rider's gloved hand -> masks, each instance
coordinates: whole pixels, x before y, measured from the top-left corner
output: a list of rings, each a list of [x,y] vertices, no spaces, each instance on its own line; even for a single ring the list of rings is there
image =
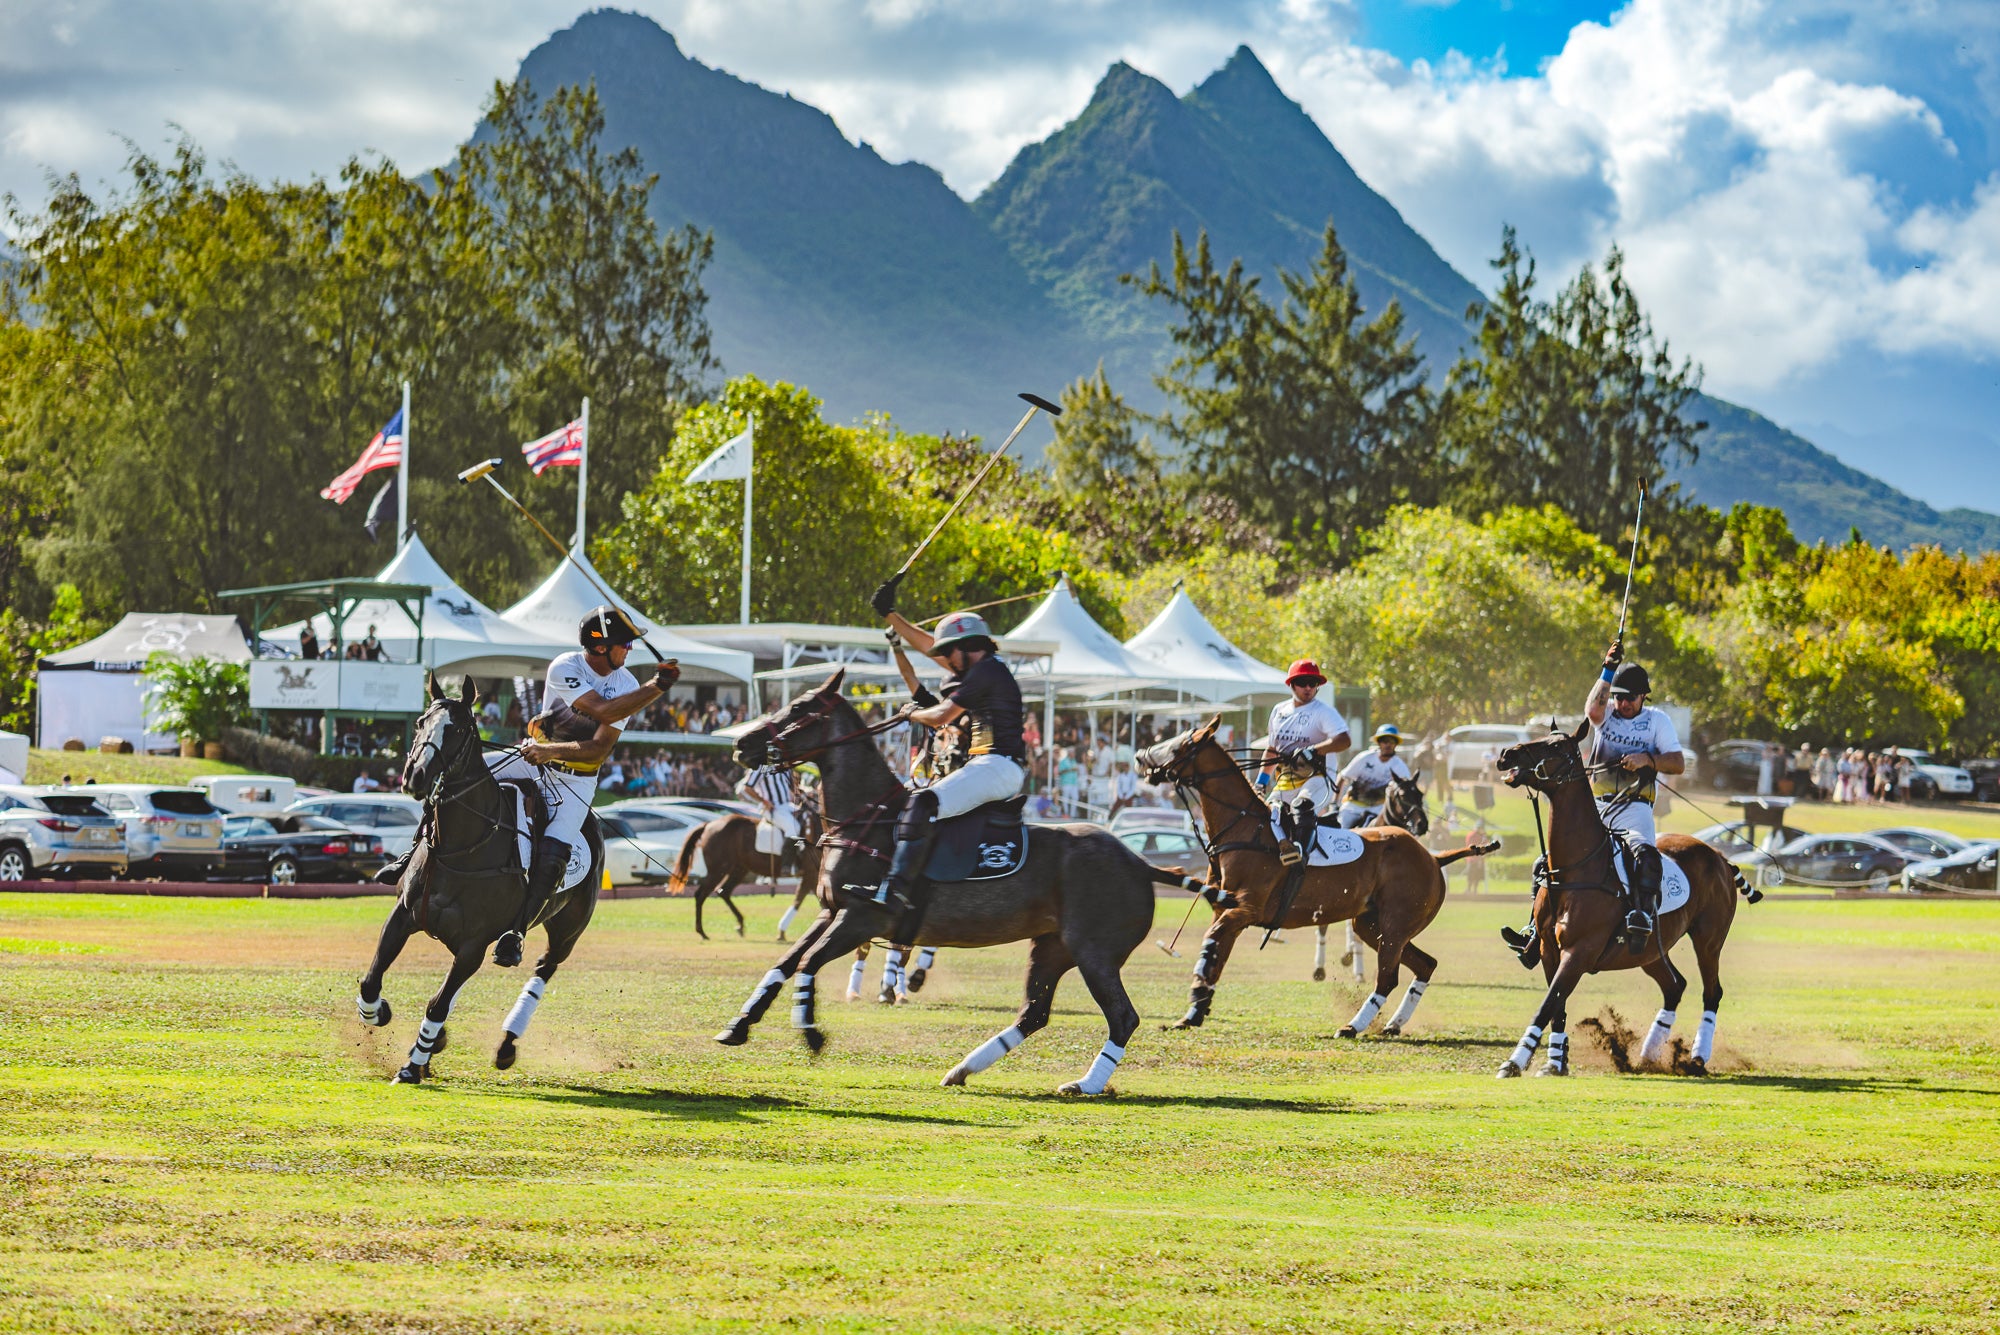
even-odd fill
[[[1296,767],[1309,769],[1315,767],[1318,761],[1317,753],[1308,747],[1301,747],[1287,754],[1286,759],[1288,763]]]
[[[903,576],[899,574],[886,581],[875,591],[870,600],[871,607],[878,615],[887,616],[896,610],[898,587]]]
[[[1603,667],[1607,670],[1615,670],[1622,661],[1622,638],[1613,641],[1606,651],[1603,662]]]
[[[665,662],[656,669],[652,685],[664,693],[680,680],[681,670],[677,662]]]

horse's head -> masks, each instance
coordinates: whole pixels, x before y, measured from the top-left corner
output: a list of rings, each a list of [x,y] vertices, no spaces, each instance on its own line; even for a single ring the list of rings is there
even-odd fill
[[[1552,728],[1549,736],[1541,740],[1511,745],[1500,752],[1496,766],[1504,782],[1512,787],[1528,787],[1547,794],[1566,784],[1587,781],[1587,771],[1581,756],[1580,745],[1590,726],[1586,718],[1573,734],[1564,734]]]
[[[1429,831],[1428,811],[1419,771],[1408,780],[1392,775],[1385,810],[1389,823],[1400,826],[1418,837],[1426,836]]]
[[[1195,762],[1202,744],[1211,741],[1221,721],[1218,714],[1201,727],[1183,732],[1135,753],[1135,763],[1145,771],[1147,783],[1156,784],[1171,782],[1178,785],[1193,783],[1197,776]]]
[[[752,768],[774,764],[795,764],[813,756],[839,737],[834,730],[835,717],[846,709],[840,693],[845,671],[842,667],[823,686],[800,695],[775,714],[768,715],[738,739],[733,754],[739,764]]]
[[[435,673],[427,674],[428,707],[416,722],[411,747],[405,758],[400,785],[403,793],[423,800],[436,792],[445,777],[469,755],[478,756],[480,739],[475,712],[477,693],[470,676],[464,680],[460,696],[453,698],[441,689]]]

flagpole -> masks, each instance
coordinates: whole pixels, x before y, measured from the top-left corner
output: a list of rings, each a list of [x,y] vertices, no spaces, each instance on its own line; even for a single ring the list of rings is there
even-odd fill
[[[739,624],[747,626],[750,622],[751,534],[752,496],[754,469],[754,413],[749,418],[749,456],[746,462],[742,540]]]
[[[578,483],[575,540],[579,552],[583,552],[586,530],[587,479],[589,428],[589,400],[587,396],[582,400],[581,427],[581,448],[578,467]]]
[[[397,531],[395,547],[399,551],[408,535],[408,513],[409,491],[408,471],[411,446],[410,413],[410,382],[405,380],[402,385],[402,416],[403,444],[398,465],[397,480]]]

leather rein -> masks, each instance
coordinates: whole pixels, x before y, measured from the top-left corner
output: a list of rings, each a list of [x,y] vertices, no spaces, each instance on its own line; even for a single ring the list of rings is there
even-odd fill
[[[1563,872],[1554,865],[1547,845],[1541,807],[1542,796],[1570,783],[1588,783],[1593,767],[1586,765],[1574,743],[1565,738],[1560,758],[1565,762],[1557,773],[1548,768],[1549,757],[1541,757],[1525,774],[1535,782],[1525,783],[1534,816],[1537,835],[1545,870],[1547,887],[1552,893],[1588,889],[1601,890],[1618,897],[1623,889],[1611,880],[1573,882],[1565,880]],[[1591,865],[1602,851],[1606,853],[1611,878],[1615,878],[1613,835],[1599,816],[1601,838],[1582,859],[1572,865],[1580,868]]]
[[[794,749],[787,742],[805,729],[828,719],[837,706],[837,696],[816,695],[804,713],[777,729],[766,723],[764,742],[771,766],[788,770],[841,745],[879,735],[907,721],[900,711],[881,721],[804,748]],[[840,849],[872,857],[886,866],[891,860],[891,854],[866,842],[880,829],[887,829],[901,811],[908,794],[900,788],[865,806],[856,815],[843,819],[831,816],[822,790],[820,816],[823,831],[816,843],[819,847]],[[858,827],[857,837],[837,832]]]

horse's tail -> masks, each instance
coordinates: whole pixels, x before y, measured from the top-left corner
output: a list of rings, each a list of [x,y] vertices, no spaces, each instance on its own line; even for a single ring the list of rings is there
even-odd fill
[[[668,894],[677,897],[687,892],[691,867],[697,855],[702,837],[708,827],[705,823],[691,832],[682,845],[668,883]]]
[[[1737,893],[1745,897],[1748,902],[1754,904],[1760,902],[1764,896],[1761,890],[1751,885],[1744,876],[1741,869],[1731,864],[1730,868],[1731,874]]]
[[[1503,846],[1500,840],[1495,840],[1479,845],[1474,845],[1442,854],[1433,854],[1440,869],[1458,861],[1475,856],[1484,856],[1499,850]]]
[[[1218,906],[1223,898],[1219,885],[1214,885],[1187,874],[1179,867],[1161,868],[1147,864],[1147,870],[1153,883],[1185,890]]]

